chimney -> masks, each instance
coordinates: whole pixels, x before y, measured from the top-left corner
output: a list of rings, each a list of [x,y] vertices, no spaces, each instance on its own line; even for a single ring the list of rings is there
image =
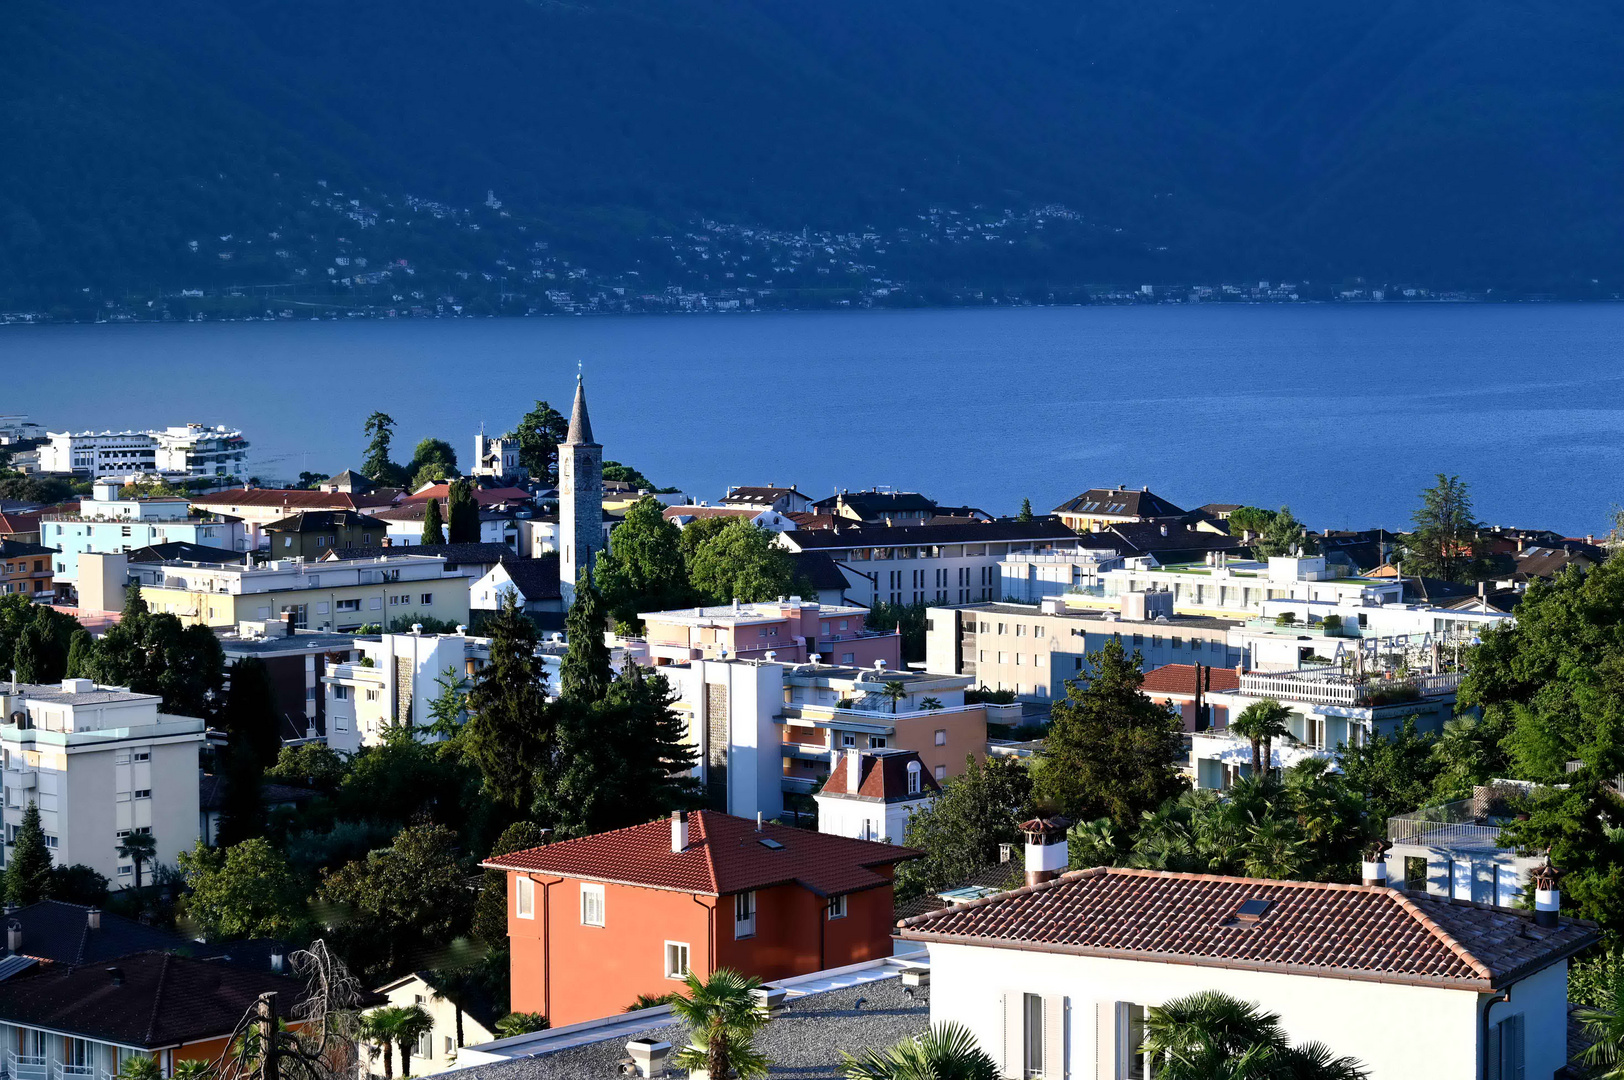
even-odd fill
[[[861,751],[855,748],[846,749],[847,784],[848,794],[857,794],[861,781]]]
[[[685,851],[688,845],[689,835],[689,829],[685,811],[672,811],[671,820],[671,848],[673,853],[681,853]]]
[[[1160,526],[1160,535],[1164,537],[1168,535],[1168,526],[1164,524]]]
[[[1362,864],[1362,884],[1369,886],[1385,887],[1388,883],[1385,853],[1388,845],[1383,841],[1377,840],[1366,846]]]
[[[22,947],[23,937],[22,925],[18,920],[12,919],[7,923],[7,948],[12,954],[20,953]]]
[[[1000,855],[1000,864],[1007,864],[1012,861],[1014,845],[1009,843],[1002,843],[999,845]]]
[[[278,946],[272,953],[270,957],[270,964],[272,972],[280,974],[284,972],[286,963],[285,953],[282,947]]]
[[[1559,871],[1547,860],[1545,864],[1535,869],[1531,875],[1535,889],[1534,908],[1534,921],[1537,926],[1552,928],[1557,926],[1560,907],[1561,894],[1558,888]]]
[[[114,986],[120,986],[124,985],[125,977],[122,967],[112,966],[106,969]]]
[[[1068,868],[1069,854],[1066,835],[1070,820],[1057,816],[1048,818],[1036,818],[1023,823],[1019,827],[1025,835],[1025,884],[1030,886],[1054,879]]]
[[[285,630],[286,636],[291,637],[295,635],[295,613],[290,609],[285,615]]]
[[[102,913],[99,908],[93,907],[87,911],[87,924],[89,929],[93,931],[100,930],[102,921]]]

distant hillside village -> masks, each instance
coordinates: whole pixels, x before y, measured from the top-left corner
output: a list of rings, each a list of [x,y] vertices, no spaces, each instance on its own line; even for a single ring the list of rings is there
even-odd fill
[[[1624,894],[1624,569],[1617,538],[1476,522],[1467,483],[1448,475],[1420,494],[1410,532],[1317,530],[1281,509],[1215,501],[1189,509],[1141,486],[1092,486],[1056,507],[1004,516],[897,488],[816,492],[755,480],[701,500],[604,456],[579,378],[567,414],[539,400],[512,430],[397,450],[392,417],[367,417],[360,459],[279,489],[247,476],[246,433],[201,423],[125,432],[52,431],[22,415],[0,417],[0,699],[6,935],[0,955],[0,1035],[11,1080],[401,1077],[473,1069],[481,1080],[633,1076],[1064,1077],[1600,1077],[1624,1052]]]

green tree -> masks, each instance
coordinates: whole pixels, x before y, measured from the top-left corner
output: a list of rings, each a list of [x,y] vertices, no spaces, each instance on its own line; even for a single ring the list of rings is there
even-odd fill
[[[420,538],[421,544],[434,545],[444,544],[446,540],[444,525],[439,500],[430,498],[427,503],[423,527]]]
[[[1021,506],[1016,518],[1017,522],[1028,523],[1034,521],[1034,515],[1030,498],[1023,498]]]
[[[1591,1075],[1600,1080],[1624,1080],[1624,976],[1616,975],[1598,988],[1597,1000],[1573,1013],[1573,1017],[1580,1025],[1589,1044],[1579,1055],[1579,1061],[1591,1069]]]
[[[897,713],[898,703],[907,696],[908,692],[905,684],[898,680],[888,680],[883,685],[879,694],[890,703],[893,714]]]
[[[392,1080],[394,1073],[394,1050],[406,1011],[403,1007],[396,1006],[386,1006],[361,1015],[358,1034],[359,1038],[375,1047],[382,1053],[384,1061],[384,1075],[387,1080]]]
[[[471,481],[464,478],[453,481],[449,488],[447,499],[447,537],[449,543],[478,543],[480,539],[479,508]]]
[[[456,473],[439,462],[429,462],[414,470],[409,470],[410,480],[407,486],[413,492],[421,491],[424,487],[455,479]]]
[[[429,437],[421,440],[416,447],[408,470],[414,473],[428,465],[440,466],[445,476],[453,477],[458,475],[458,464],[457,455],[450,443],[438,438]]]
[[[594,583],[591,567],[583,567],[576,586],[574,599],[566,616],[566,651],[559,670],[560,696],[580,704],[601,701],[607,693],[612,674],[610,650],[605,640],[608,624],[604,600]]]
[[[101,684],[127,686],[136,692],[160,695],[164,712],[207,719],[212,713],[212,703],[224,683],[225,666],[223,649],[217,637],[206,625],[184,626],[176,616],[166,613],[150,614],[136,584],[127,590],[125,615],[104,633],[95,650],[94,677]]]
[[[368,853],[364,860],[354,861],[325,876],[318,890],[318,899],[340,906],[348,915],[335,934],[352,966],[370,981],[407,971],[431,951],[442,948],[467,931],[472,912],[472,896],[465,884],[465,873],[457,856],[457,834],[443,825],[416,825],[400,831],[389,848]]]
[[[95,667],[95,640],[88,630],[80,629],[72,635],[65,674],[65,678],[92,678]]]
[[[1226,522],[1230,534],[1242,538],[1262,535],[1276,516],[1276,512],[1258,507],[1244,506],[1238,508],[1229,515]]]
[[[5,866],[5,899],[7,904],[22,906],[35,903],[50,896],[52,861],[42,828],[39,808],[31,799],[24,813]]]
[[[52,867],[49,894],[53,899],[89,907],[102,907],[106,905],[110,891],[110,884],[107,878],[93,868],[83,864],[70,864]]]
[[[508,949],[507,875],[505,871],[488,869],[483,872],[483,879],[473,918],[472,929],[474,937],[496,952]],[[531,821],[523,820],[510,825],[493,845],[489,857],[493,858],[541,846],[547,842],[548,831]]]
[[[690,578],[693,564],[699,548],[736,520],[735,518],[718,516],[700,518],[690,522],[680,529],[679,540],[687,573]]]
[[[535,405],[520,421],[515,433],[519,446],[520,463],[537,481],[554,486],[558,484],[557,463],[557,446],[568,434],[568,420],[545,401],[537,400]]]
[[[700,544],[689,564],[689,580],[694,590],[710,604],[724,604],[736,599],[745,602],[771,601],[794,592],[796,587],[795,567],[788,551],[777,543],[775,534],[742,518],[733,518],[714,535]]]
[[[348,764],[343,756],[323,743],[310,742],[282,747],[274,766],[266,771],[266,778],[285,784],[309,788],[329,794],[337,790],[349,772]]]
[[[368,440],[361,468],[362,474],[376,483],[388,483],[394,479],[400,468],[389,459],[395,422],[392,417],[382,412],[373,412],[364,423],[364,434]]]
[[[147,864],[156,857],[156,839],[149,830],[134,830],[120,840],[116,847],[116,854],[122,859],[129,859],[133,864],[134,887],[139,891],[143,886],[143,872]]]
[[[550,1024],[546,1016],[540,1013],[528,1012],[511,1012],[497,1020],[496,1033],[500,1038],[507,1038],[548,1029]]]
[[[629,508],[622,523],[610,533],[609,550],[599,557],[594,568],[596,580],[617,630],[624,635],[640,635],[644,628],[638,612],[670,610],[689,606],[693,598],[688,584],[681,544],[681,530],[663,517],[664,505],[649,495]]]
[[[1142,693],[1141,655],[1128,656],[1119,638],[1112,638],[1096,653],[1087,655],[1088,680],[1067,680],[1065,697],[1053,704],[1045,757],[1035,782],[1037,799],[1075,821],[1108,816],[1121,827],[1132,827],[1142,813],[1178,793],[1184,786],[1177,767],[1182,751],[1179,719]]]
[[[672,1057],[674,1065],[690,1070],[704,1069],[711,1080],[755,1080],[768,1074],[769,1062],[752,1044],[753,1037],[767,1024],[767,1018],[750,994],[762,981],[725,967],[716,969],[707,980],[690,971],[686,976],[685,991],[670,998],[671,1014],[687,1028],[689,1045]]]
[[[444,740],[454,739],[467,717],[468,699],[468,680],[453,667],[449,667],[435,678],[439,692],[429,705],[430,723],[424,730],[425,734]]]
[[[423,1036],[433,1031],[433,1019],[423,1007],[415,1005],[400,1007],[403,1015],[395,1026],[395,1038],[400,1051],[403,1077],[409,1077],[411,1073],[410,1059],[415,1046]]]
[[[983,764],[968,758],[964,775],[946,780],[941,797],[909,817],[903,843],[924,852],[924,857],[899,865],[896,877],[898,899],[908,899],[953,886],[999,862],[1001,844],[1020,842],[1019,824],[1032,798],[1032,777],[1024,765],[1012,759],[990,758]]]
[[[1251,766],[1253,776],[1265,777],[1272,769],[1272,744],[1277,739],[1283,740],[1291,734],[1288,724],[1292,712],[1274,698],[1264,698],[1247,706],[1229,724],[1230,733],[1250,741],[1252,757]]]
[[[1311,555],[1317,552],[1317,544],[1304,525],[1295,518],[1287,506],[1283,506],[1268,521],[1261,533],[1250,545],[1255,558],[1264,559],[1299,552],[1304,555]]]
[[[209,848],[200,841],[192,850],[178,854],[179,869],[190,892],[185,900],[185,916],[209,942],[255,938],[300,939],[310,931],[304,888],[282,853],[263,838],[254,837],[225,848]]]
[[[515,598],[509,593],[488,626],[490,660],[478,673],[468,699],[469,717],[457,742],[467,757],[482,773],[487,796],[512,811],[528,809],[533,801],[537,771],[542,767],[553,743],[554,718],[545,697],[545,671],[535,653],[537,641],[534,625],[519,612]]]
[[[282,718],[276,706],[275,691],[268,667],[264,661],[255,657],[236,660],[230,670],[230,681],[224,705],[218,719],[219,725],[230,738],[240,738],[252,751],[263,770],[274,766],[282,746]]]
[[[142,1052],[126,1055],[122,1055],[116,1075],[117,1080],[162,1080],[162,1071],[153,1057]]]
[[[221,846],[235,845],[249,838],[263,835],[266,827],[265,812],[261,795],[264,767],[258,752],[245,737],[238,735],[231,737],[225,748],[218,752],[215,774],[221,786],[221,809],[215,840]]]
[[[1324,1044],[1312,1043],[1292,1048],[1277,1015],[1216,991],[1204,991],[1148,1008],[1142,1052],[1147,1061],[1156,1062],[1155,1075],[1161,1080],[1363,1080],[1369,1074],[1351,1057],[1334,1058]]]
[[[1390,735],[1375,734],[1360,746],[1343,748],[1341,764],[1346,781],[1354,790],[1364,792],[1371,812],[1381,820],[1428,805],[1439,769],[1439,761],[1433,753],[1437,738],[1418,730],[1415,717],[1409,717]]]
[[[1404,567],[1405,573],[1460,582],[1475,581],[1481,562],[1477,548],[1480,525],[1474,520],[1469,485],[1458,477],[1439,473],[1433,486],[1423,490],[1421,506],[1412,515],[1413,532],[1406,538]]]
[[[969,1029],[957,1023],[936,1024],[922,1034],[910,1037],[883,1051],[868,1049],[856,1058],[843,1052],[845,1080],[999,1080],[997,1061],[982,1049]]]
[[[19,637],[13,655],[12,667],[14,676],[19,682],[37,684],[49,682],[45,672],[46,663],[44,633],[38,625],[32,622],[23,629]]]
[[[901,658],[905,663],[925,660],[926,651],[926,605],[922,603],[899,604],[877,601],[871,606],[866,618],[866,629],[876,632],[901,631]]]
[[[636,468],[611,460],[605,460],[603,464],[602,475],[605,482],[615,482],[627,484],[636,490],[654,493],[669,493],[677,490],[671,488],[661,489]]]
[[[323,483],[330,479],[330,475],[309,471],[301,471],[298,475],[295,488],[308,490],[318,488]]]

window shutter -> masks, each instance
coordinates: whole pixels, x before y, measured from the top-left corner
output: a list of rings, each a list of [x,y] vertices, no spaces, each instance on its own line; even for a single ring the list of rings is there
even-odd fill
[[[1101,1001],[1096,1004],[1096,1035],[1095,1080],[1118,1080],[1118,1060],[1119,1054],[1118,1041],[1119,1025],[1118,1021],[1119,1005],[1114,1001]]]
[[[1507,1080],[1525,1080],[1524,1014],[1518,1014],[1508,1020],[1507,1036],[1511,1047],[1507,1070]]]
[[[1496,1023],[1489,1028],[1487,1044],[1485,1048],[1486,1070],[1486,1080],[1510,1080],[1503,1075],[1502,1064],[1502,1037],[1504,1029],[1503,1023]]]
[[[1024,1018],[1023,1011],[1024,995],[1018,991],[1006,990],[1003,996],[1003,1048],[1002,1075],[1011,1080],[1024,1080]]]
[[[1044,1023],[1043,1072],[1044,1080],[1065,1080],[1068,1075],[1066,1020],[1066,997],[1057,995],[1044,997]]]

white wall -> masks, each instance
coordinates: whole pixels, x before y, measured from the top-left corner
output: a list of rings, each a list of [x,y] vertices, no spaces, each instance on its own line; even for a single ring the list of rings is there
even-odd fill
[[[931,943],[931,1023],[954,1021],[968,1026],[986,1051],[1000,1059],[1003,1045],[1003,996],[1006,992],[1063,995],[1067,1000],[1069,1074],[1073,1078],[1116,1079],[1110,1071],[1096,1072],[1097,1011],[1123,1001],[1152,1006],[1202,990],[1218,990],[1279,1014],[1293,1044],[1322,1040],[1335,1054],[1356,1056],[1369,1071],[1370,1080],[1479,1080],[1479,995],[1473,992],[1373,982]],[[1525,1014],[1528,1078],[1548,1077],[1562,1064],[1565,1041],[1566,965],[1562,963],[1513,986],[1510,1003],[1493,1006],[1492,1022],[1518,1012]]]

